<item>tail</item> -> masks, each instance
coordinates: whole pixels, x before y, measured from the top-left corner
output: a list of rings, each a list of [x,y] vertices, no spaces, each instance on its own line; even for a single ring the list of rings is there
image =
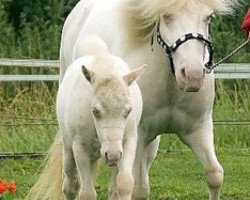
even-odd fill
[[[28,196],[24,199],[27,200],[61,200],[63,199],[62,186],[62,147],[61,140],[59,132],[55,137],[54,142],[46,159],[46,165],[37,181],[34,185],[29,192]]]
[[[55,137],[54,142],[50,149],[48,156],[46,158],[46,164],[40,176],[37,181],[31,189],[28,194],[25,200],[63,200],[62,183],[62,145],[60,136],[60,132]],[[94,164],[93,176],[96,177],[98,169],[101,163],[98,159]]]

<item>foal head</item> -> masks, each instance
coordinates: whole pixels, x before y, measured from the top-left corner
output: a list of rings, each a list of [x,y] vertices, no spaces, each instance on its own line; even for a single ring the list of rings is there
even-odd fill
[[[121,159],[123,152],[123,142],[126,124],[128,120],[132,114],[133,107],[133,103],[130,94],[129,87],[142,72],[143,71],[143,67],[134,70],[126,75],[122,77],[115,75],[106,75],[102,76],[96,74],[92,71],[83,66],[82,70],[85,77],[91,84],[92,88],[92,94],[91,111],[99,141],[101,145],[101,155],[106,159],[107,163],[111,166],[116,164]]]

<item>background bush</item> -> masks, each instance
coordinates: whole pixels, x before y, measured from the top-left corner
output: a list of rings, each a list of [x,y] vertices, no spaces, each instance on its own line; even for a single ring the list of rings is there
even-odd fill
[[[1,27],[0,34],[0,57],[34,58],[57,59],[60,39],[60,35],[63,23],[66,17],[70,11],[79,0],[0,0],[0,23]],[[217,15],[212,21],[211,30],[212,36],[216,49],[216,58],[222,58],[225,54],[229,52],[245,39],[240,27],[241,22],[246,12],[250,5],[248,0],[241,0],[240,5],[236,10],[234,14],[230,16],[221,16]],[[230,62],[250,62],[250,47],[247,47],[238,54],[228,61]]]
[[[60,39],[60,34],[64,20],[72,8],[79,0],[31,0],[0,0],[1,31],[0,34],[1,38],[0,43],[1,48],[0,51],[0,57],[30,58],[34,58],[57,59]]]

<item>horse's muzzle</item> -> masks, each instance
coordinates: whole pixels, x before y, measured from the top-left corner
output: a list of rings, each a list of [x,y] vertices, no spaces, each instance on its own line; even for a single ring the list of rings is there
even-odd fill
[[[182,69],[180,74],[178,75],[177,76],[177,82],[181,89],[186,92],[198,92],[201,88],[202,87],[205,76],[205,67],[204,69],[196,70],[197,71],[193,70],[188,71],[184,69]]]

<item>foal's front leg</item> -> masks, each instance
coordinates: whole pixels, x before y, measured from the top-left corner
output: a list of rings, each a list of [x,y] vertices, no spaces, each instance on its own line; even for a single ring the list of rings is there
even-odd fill
[[[116,184],[116,180],[118,172],[118,168],[116,167],[111,167],[111,180],[110,185],[108,190],[108,194],[109,200],[118,200]]]
[[[136,152],[137,138],[137,130],[133,130],[133,134],[129,133],[130,135],[125,141],[124,145],[123,154],[123,155],[118,165],[118,174],[116,178],[116,185],[118,200],[130,200],[131,198],[134,186],[134,178],[132,174],[133,170],[133,166]]]
[[[200,128],[187,135],[181,137],[187,145],[189,145],[193,151],[198,157],[204,167],[206,180],[209,188],[209,200],[217,200],[219,199],[220,191],[223,181],[223,169],[217,159],[215,151],[214,143],[214,139],[213,128],[212,119],[207,120],[207,121],[200,125]]]
[[[76,142],[73,145],[73,151],[79,176],[80,182],[79,200],[96,200],[96,192],[94,186],[94,161],[91,160],[91,152],[86,150],[83,145]]]

